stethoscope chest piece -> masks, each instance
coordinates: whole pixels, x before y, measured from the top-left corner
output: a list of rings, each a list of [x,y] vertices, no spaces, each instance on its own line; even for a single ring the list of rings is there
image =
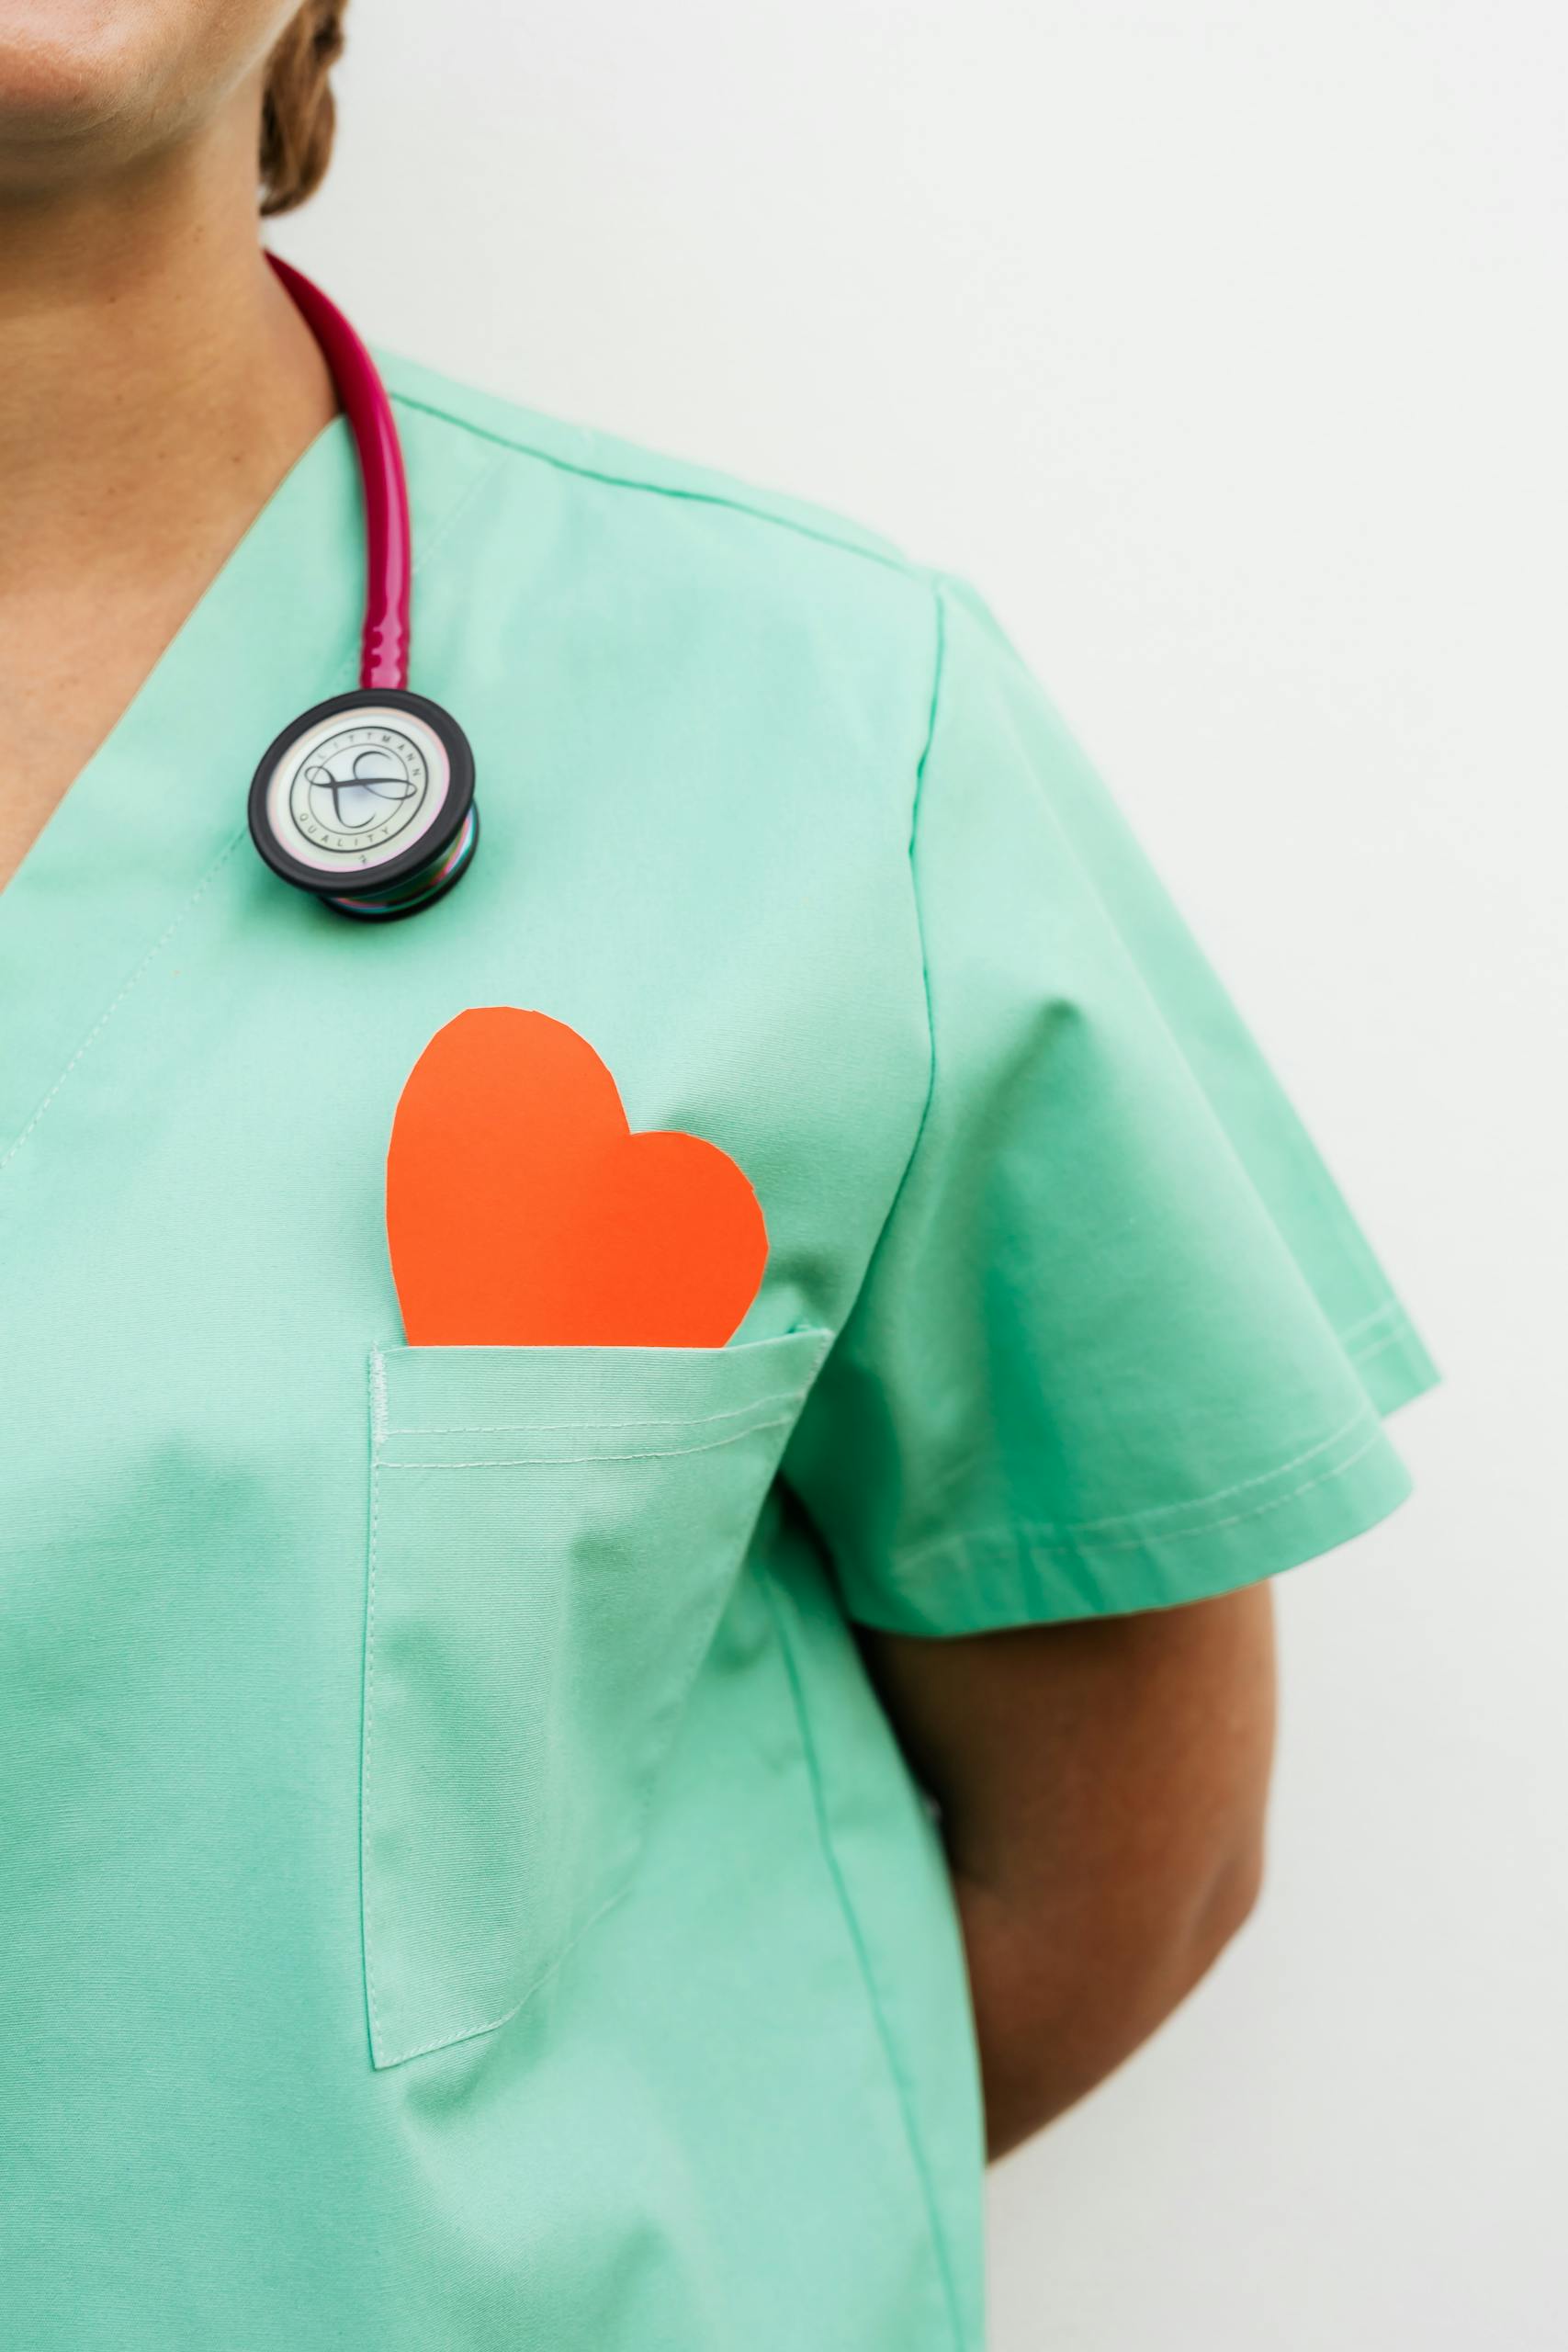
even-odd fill
[[[256,771],[249,797],[249,829],[264,860],[278,876],[345,913],[367,920],[390,920],[429,905],[462,876],[472,857],[478,831],[472,751],[458,723],[438,704],[403,688],[361,688],[320,703],[295,720],[270,745]]]
[[[366,592],[358,688],[315,705],[276,736],[256,770],[248,802],[249,826],[257,849],[274,874],[341,912],[369,922],[411,914],[444,895],[468,867],[478,837],[473,752],[451,714],[408,685],[412,562],[408,485],[392,406],[369,352],[337,307],[290,265],[269,254],[271,266],[318,341],[353,435],[364,499]]]

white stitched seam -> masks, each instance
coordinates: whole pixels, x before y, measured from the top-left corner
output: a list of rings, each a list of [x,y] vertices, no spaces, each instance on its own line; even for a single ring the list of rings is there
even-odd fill
[[[869,1944],[835,1836],[825,1775],[793,1639],[768,1568],[759,1572],[758,1585],[778,1649],[806,1777],[807,1796],[824,1867],[840,1916],[870,2015],[887,2084],[924,2209],[933,2259],[953,2327],[955,2348],[962,2341],[957,2299],[941,2209],[934,2189],[923,2136],[911,2106],[899,2048],[882,1995]]]
[[[623,1461],[673,1459],[726,1446],[752,1434],[791,1425],[791,1415],[749,1424],[741,1429],[692,1446],[643,1449],[623,1453],[595,1452],[497,1458],[474,1458],[454,1461],[440,1458],[427,1462],[381,1457],[380,1467],[428,1470],[462,1470],[492,1467],[524,1467]]]
[[[743,1406],[721,1409],[710,1415],[682,1415],[641,1418],[617,1417],[603,1420],[579,1419],[558,1422],[534,1421],[490,1425],[465,1423],[452,1426],[388,1425],[382,1435],[444,1436],[579,1430],[603,1430],[680,1427],[705,1427],[779,1405],[794,1405],[799,1401],[801,1391],[795,1390],[761,1396]]]
[[[496,2030],[526,2006],[560,1968],[584,1936],[630,1891],[631,1874],[629,1869],[626,1878],[570,1934],[546,1969],[531,1982],[525,1993],[498,2016],[484,2022],[455,2029],[423,2045],[400,2052],[387,2063],[398,2065],[439,2049]]]
[[[434,417],[471,436],[497,446],[505,457],[523,457],[581,479],[640,494],[719,508],[784,530],[850,556],[868,560],[906,578],[918,577],[899,550],[865,544],[791,515],[773,512],[746,497],[690,484],[657,481],[631,472],[595,467],[513,435],[506,434],[405,387],[389,388],[391,401]]]
[[[370,1878],[368,1861],[371,1762],[374,1716],[375,1622],[379,1506],[379,1464],[373,1461],[371,1467],[371,1513],[365,1646],[365,1715],[361,1780],[361,1905],[367,1999],[373,2049],[377,2039],[378,2020],[372,1953],[373,1939],[370,1917]]]
[[[401,2052],[394,2064],[426,2054],[431,2051],[493,2031],[523,2009],[556,1973],[588,1931],[626,1895],[634,1881],[637,1858],[646,1841],[647,1826],[658,1783],[657,1771],[646,1780],[637,1799],[621,1878],[596,1907],[572,1929],[549,1962],[502,2013],[488,2021],[444,2032],[422,2047]],[[683,1649],[675,1682],[688,1696],[707,1644],[713,1637],[714,1623],[699,1621],[694,1638]]]
[[[1079,1548],[1083,1537],[1095,1537],[1094,1548],[1115,1548],[1111,1543],[1100,1544],[1100,1532],[1134,1526],[1159,1539],[1167,1541],[1156,1522],[1188,1512],[1209,1510],[1213,1505],[1255,1487],[1266,1486],[1301,1467],[1339,1444],[1366,1423],[1371,1411],[1373,1417],[1372,1442],[1378,1434],[1381,1417],[1364,1403],[1347,1421],[1303,1453],[1250,1477],[1197,1498],[1071,1524],[1043,1523],[1032,1532],[1051,1548],[1065,1550]],[[1383,1339],[1356,1351],[1357,1360],[1363,1363],[1407,1338],[1411,1327],[1396,1301],[1389,1304],[1401,1316],[1400,1327]],[[948,1548],[948,1539],[939,1538],[903,1556],[907,1564]],[[1205,1532],[1213,1522],[1207,1520],[1191,1532]],[[1141,1537],[1127,1539],[1135,1544]]]
[[[0,1171],[7,1167],[31,1135],[63,1086],[109,1021],[200,899],[245,835],[243,829],[234,834],[203,876],[188,899],[183,904],[159,937],[147,951],[75,1050],[10,1147],[0,1159]]]
[[[1344,1442],[1364,1425],[1372,1408],[1364,1401],[1344,1423],[1301,1453],[1252,1476],[1204,1495],[1165,1505],[1152,1506],[1145,1510],[1113,1514],[1100,1519],[1068,1523],[1039,1523],[1039,1533],[1072,1545],[1082,1536],[1134,1525],[1146,1529],[1158,1520],[1175,1517],[1184,1512],[1205,1510],[1247,1490],[1271,1483],[1299,1468]],[[946,1539],[936,1539],[907,1556],[918,1559],[926,1551],[944,1548]]]
[[[462,515],[482,490],[504,469],[505,458],[499,457],[491,465],[479,473],[458,495],[438,524],[426,532],[417,548],[411,571],[411,578],[416,577],[444,543]]]
[[[1391,1295],[1375,1308],[1337,1330],[1337,1336],[1342,1344],[1356,1339],[1363,1332],[1392,1317],[1404,1317],[1404,1310],[1400,1301]]]
[[[1403,1319],[1401,1325],[1370,1345],[1359,1346],[1352,1351],[1352,1360],[1358,1364],[1366,1363],[1393,1347],[1407,1343],[1414,1336],[1413,1327]]]
[[[1141,1534],[1083,1544],[1051,1528],[1035,1531],[1027,1525],[1001,1528],[923,1545],[918,1552],[894,1557],[900,1578],[927,1557],[976,1544],[1005,1542],[1010,1550],[1022,1547],[1032,1553],[1059,1553],[1066,1555],[1116,1550],[1134,1550],[1206,1536],[1246,1522],[1284,1506],[1354,1467],[1384,1439],[1380,1420],[1356,1452],[1330,1464],[1287,1492],[1236,1513],[1168,1531],[1151,1529]]]

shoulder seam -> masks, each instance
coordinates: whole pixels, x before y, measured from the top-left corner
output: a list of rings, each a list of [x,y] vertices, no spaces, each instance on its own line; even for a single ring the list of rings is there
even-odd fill
[[[887,552],[778,513],[744,496],[643,479],[634,473],[592,467],[564,457],[523,436],[497,432],[447,408],[400,389],[388,388],[395,403],[434,417],[490,444],[535,458],[560,471],[609,486],[732,511],[873,563],[912,581],[924,576],[924,567],[896,552]]]
[[[920,950],[922,992],[930,1054],[927,1091],[909,1151],[887,1215],[889,1222],[910,1176],[931,1119],[936,1091],[937,1069],[936,1028],[926,922],[917,866],[917,847],[928,767],[934,746],[947,665],[948,630],[942,574],[928,572],[934,637],[926,730],[911,791],[907,859],[916,930]]]
[[[929,587],[933,639],[924,737],[910,785],[908,832],[904,854],[919,966],[920,998],[927,1039],[928,1065],[925,1090],[909,1144],[853,1294],[839,1326],[841,1333],[858,1312],[876,1262],[909,1183],[932,1115],[937,1083],[937,1051],[927,926],[916,865],[917,835],[926,777],[935,741],[946,668],[947,633],[940,575],[926,570],[921,575]]]

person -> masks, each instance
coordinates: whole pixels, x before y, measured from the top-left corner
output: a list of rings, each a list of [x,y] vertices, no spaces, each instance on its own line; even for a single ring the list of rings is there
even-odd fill
[[[926,2352],[980,2344],[982,2169],[1083,2095],[1166,2018],[1238,1928],[1258,1894],[1273,1707],[1269,1578],[1371,1527],[1408,1489],[1382,1419],[1435,1377],[1426,1352],[1303,1130],[1091,768],[975,587],[813,507],[537,414],[381,352],[412,486],[415,679],[472,741],[483,833],[462,881],[407,922],[358,922],[285,885],[251,850],[242,802],[259,753],[295,711],[351,687],[365,551],[355,452],[321,348],[264,255],[258,221],[309,196],[328,162],[338,1],[7,0],[0,7],[0,684],[6,734],[0,784],[0,1189],[6,1336],[0,1355],[0,2278],[17,2352]],[[723,1344],[409,1342],[388,1241],[387,1140],[431,1040],[489,1008],[610,1076],[631,1138],[674,1129],[739,1169],[767,1229],[761,1286]],[[437,1104],[424,1262],[499,1267],[527,1216],[503,1169],[479,1207]],[[571,1228],[565,1287],[606,1279],[647,1202]],[[409,797],[407,770],[322,762],[344,825]],[[499,1060],[480,1126],[506,1094],[548,1163],[554,1113]]]

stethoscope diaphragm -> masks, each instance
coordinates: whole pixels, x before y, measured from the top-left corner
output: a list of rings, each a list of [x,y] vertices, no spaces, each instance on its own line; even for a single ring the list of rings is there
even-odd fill
[[[387,920],[423,909],[456,883],[472,856],[478,831],[472,751],[460,726],[440,705],[403,688],[362,688],[324,700],[292,721],[269,746],[255,772],[249,797],[249,828],[261,856],[278,876],[346,914],[367,920]]]

